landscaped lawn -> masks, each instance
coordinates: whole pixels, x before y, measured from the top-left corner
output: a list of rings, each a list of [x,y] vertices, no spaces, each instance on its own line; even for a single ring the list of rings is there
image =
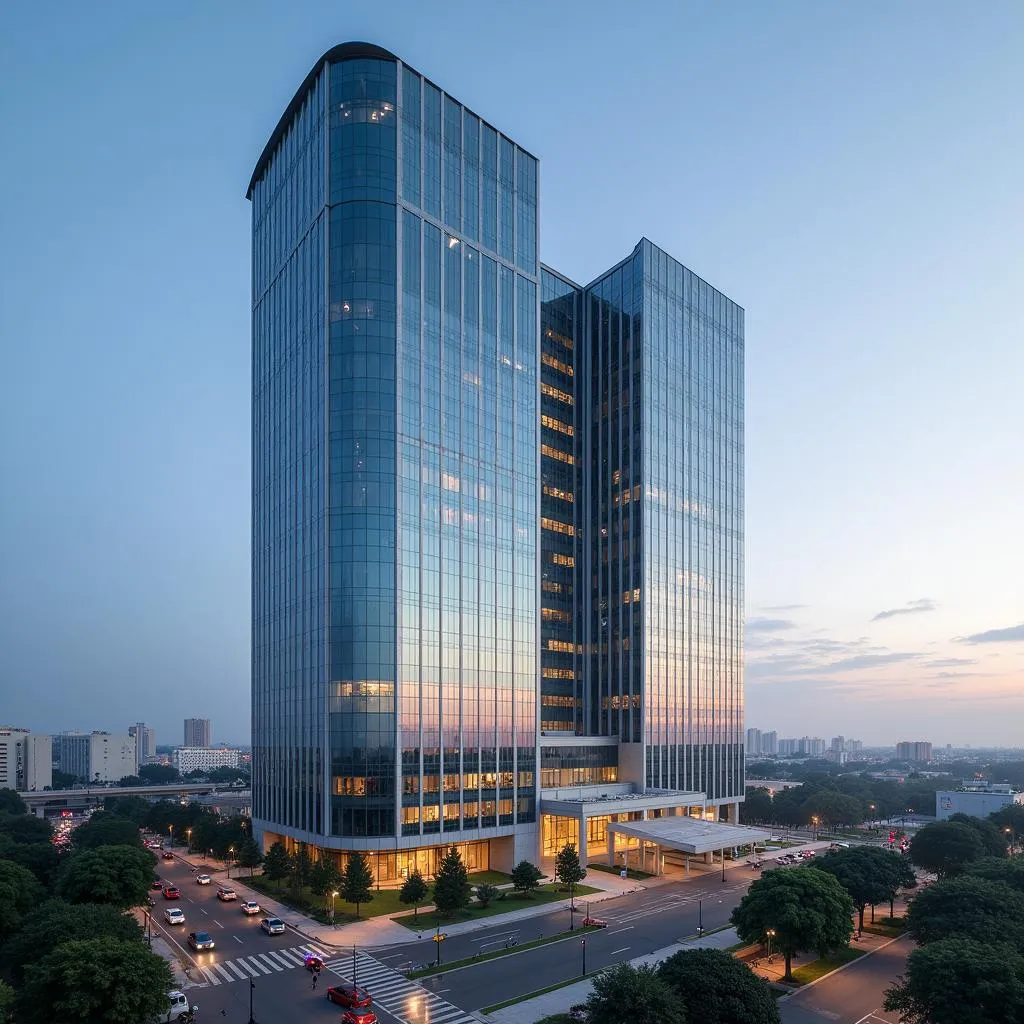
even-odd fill
[[[395,921],[414,931],[431,930],[460,922],[481,919],[533,906],[568,899],[568,893],[558,883],[549,883],[539,887],[531,897],[524,897],[508,889],[504,899],[494,899],[487,907],[483,907],[474,900],[464,912],[450,917],[443,916],[434,911],[420,911],[416,920],[411,913],[396,917]],[[579,914],[586,913],[580,899],[601,890],[586,886],[577,886],[575,894]]]
[[[595,870],[610,874],[619,875],[621,871],[621,867],[597,863],[589,863],[586,870]],[[639,880],[653,877],[651,873],[635,868],[627,868],[627,878]]]
[[[276,884],[258,875],[250,879],[245,879],[246,884],[280,903],[325,923],[330,923],[330,899],[312,894],[307,887],[296,895],[287,883]],[[359,916],[363,919],[394,914],[409,909],[398,901],[398,889],[373,890],[373,901],[359,905]],[[355,905],[335,899],[335,923],[344,924],[357,919]]]
[[[800,967],[793,970],[793,978],[797,984],[804,985],[816,980],[844,965],[864,955],[869,950],[850,947]]]

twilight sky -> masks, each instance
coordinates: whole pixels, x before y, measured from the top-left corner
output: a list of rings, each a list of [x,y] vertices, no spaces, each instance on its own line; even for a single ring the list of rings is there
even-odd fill
[[[180,742],[182,717],[212,717],[215,740],[249,740],[249,208],[242,193],[267,136],[313,60],[337,41],[366,38],[392,49],[541,158],[542,260],[583,282],[626,255],[644,234],[747,308],[747,723],[787,735],[856,736],[869,742],[1019,743],[1024,701],[1024,341],[1019,301],[1024,270],[1024,6],[1015,0],[982,3],[648,2],[392,3],[185,1],[171,5],[89,3],[0,7],[0,114],[6,143],[0,172],[0,722],[39,730],[125,728],[140,718],[157,727],[158,742]]]

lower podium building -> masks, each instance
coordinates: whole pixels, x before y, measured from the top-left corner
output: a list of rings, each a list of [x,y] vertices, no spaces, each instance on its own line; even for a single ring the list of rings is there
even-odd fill
[[[650,851],[644,820],[680,816],[735,823],[743,791],[743,310],[644,238],[624,260],[585,287],[540,264],[538,256],[538,165],[535,157],[394,55],[369,43],[344,43],[327,52],[308,73],[269,139],[248,186],[253,218],[252,314],[253,816],[265,847],[279,839],[339,858],[363,850],[380,882],[433,871],[448,846],[458,846],[470,868],[508,870],[520,859],[542,860],[574,841],[585,859]]]

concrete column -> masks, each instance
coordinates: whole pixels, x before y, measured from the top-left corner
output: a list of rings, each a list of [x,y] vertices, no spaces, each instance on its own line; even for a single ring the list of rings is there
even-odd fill
[[[607,833],[607,851],[608,865],[615,867],[614,854],[614,834],[609,830]]]
[[[731,803],[727,807],[727,822],[734,825],[739,825],[739,801]]]
[[[585,812],[581,810],[578,822],[579,838],[577,851],[581,865],[585,868],[588,860],[587,835],[587,825]]]
[[[684,859],[685,863],[684,866],[685,876],[689,878],[690,870],[690,855],[685,855]]]

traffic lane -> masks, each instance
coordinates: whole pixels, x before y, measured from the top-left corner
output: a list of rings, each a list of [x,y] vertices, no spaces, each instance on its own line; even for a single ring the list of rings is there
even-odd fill
[[[339,980],[331,971],[323,970],[314,991],[310,973],[301,967],[253,979],[252,997],[253,1017],[260,1024],[271,1024],[276,1021],[301,1021],[306,1024],[339,1024],[343,1010],[326,999],[326,988]],[[249,1020],[250,987],[243,979],[233,983],[206,987],[191,987],[185,990],[190,1002],[199,1007],[198,1020],[207,1022],[222,1021],[244,1024]],[[382,1024],[406,1024],[402,1020],[375,1004],[372,1008]]]
[[[727,881],[722,884],[720,874],[667,884],[595,903],[589,908],[593,916],[610,922],[614,919],[627,923],[649,919],[663,919],[677,909],[691,903],[696,907],[701,900],[707,909],[715,905],[719,899],[729,900],[738,892],[743,895],[757,874],[737,868],[727,871]],[[454,961],[501,949],[511,935],[520,944],[569,930],[569,911],[563,907],[549,913],[503,924],[496,921],[475,931],[451,936],[442,943],[442,960]],[[387,955],[389,961],[400,965],[402,956],[415,963],[434,962],[437,950],[432,937],[435,929],[423,929],[422,937],[394,947],[394,952]],[[580,926],[587,911],[586,898],[579,900],[577,912],[573,915],[576,927]],[[696,921],[691,932],[677,931],[669,942],[696,931]],[[672,931],[678,925],[658,929],[659,934]],[[704,921],[705,928],[713,926]]]
[[[473,1011],[547,986],[582,976],[585,956],[587,973],[662,949],[696,931],[699,911],[695,902],[638,923],[610,923],[608,928],[507,955],[472,966],[421,980],[420,984],[466,1010]],[[705,929],[710,930],[727,925],[733,908],[742,897],[742,893],[734,892],[717,899],[703,901],[703,920]]]
[[[856,961],[844,969],[779,1004],[783,1024],[896,1024],[899,1015],[883,1012],[884,993],[905,970],[907,956],[914,947],[910,939],[903,937]]]

